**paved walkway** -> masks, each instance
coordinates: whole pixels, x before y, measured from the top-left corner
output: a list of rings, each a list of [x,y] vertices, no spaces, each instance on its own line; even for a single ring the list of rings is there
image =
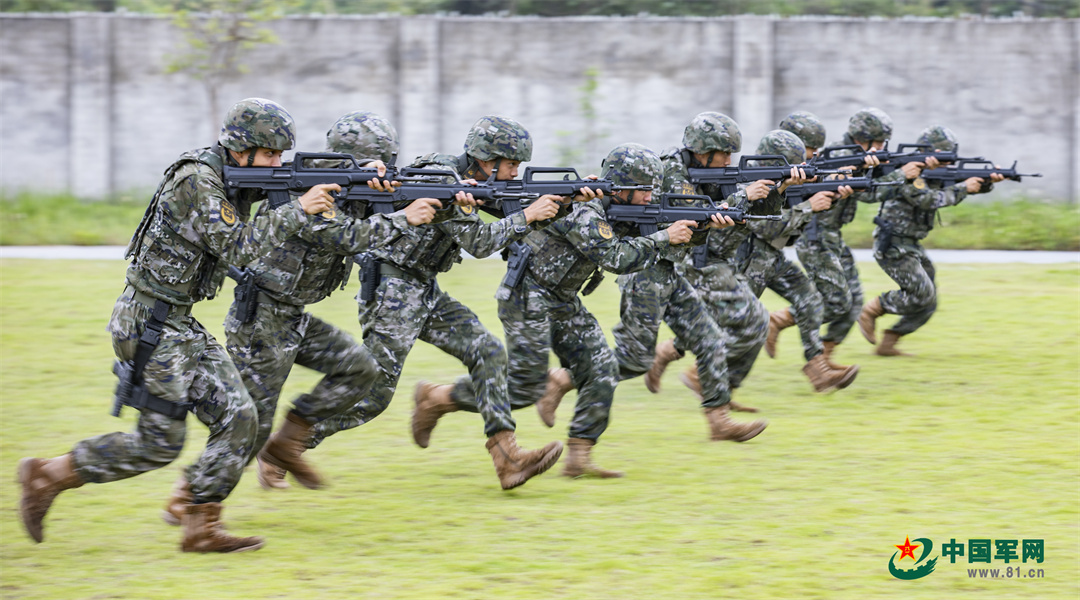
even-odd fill
[[[1037,264],[1080,263],[1080,252],[1007,251],[989,250],[951,250],[931,249],[928,254],[933,262],[944,264],[1016,263]],[[122,260],[125,248],[121,246],[0,246],[0,258],[57,259],[113,260]],[[872,250],[867,249],[853,249],[855,259],[860,262],[873,262]],[[794,248],[786,248],[785,252],[792,260],[796,260]],[[499,258],[498,252],[489,258]]]

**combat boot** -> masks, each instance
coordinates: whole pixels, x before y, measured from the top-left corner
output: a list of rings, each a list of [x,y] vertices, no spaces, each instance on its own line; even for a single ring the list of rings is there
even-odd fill
[[[186,504],[183,520],[183,537],[181,548],[183,552],[212,553],[212,552],[227,553],[257,550],[263,546],[264,540],[260,537],[236,537],[228,534],[220,520],[222,503]]]
[[[451,395],[453,384],[439,385],[422,381],[417,384],[414,394],[414,410],[411,423],[414,442],[423,449],[429,446],[431,434],[441,416],[448,413],[458,411],[459,407],[453,402]]]
[[[310,489],[317,489],[322,486],[321,476],[301,457],[306,448],[312,432],[312,425],[294,412],[290,411],[280,429],[272,435],[257,455],[258,462],[290,472],[301,485]]]
[[[877,343],[875,331],[875,322],[877,318],[885,314],[885,312],[880,301],[880,297],[874,297],[870,302],[864,305],[858,318],[858,324],[860,331],[864,337],[869,343],[873,344]]]
[[[517,445],[514,431],[503,430],[490,437],[485,445],[492,457],[497,475],[504,490],[512,489],[523,484],[529,479],[544,472],[556,463],[563,450],[562,442],[554,441],[539,450],[527,451]]]
[[[263,488],[268,490],[277,489],[287,489],[291,487],[289,483],[285,480],[286,471],[278,467],[263,461],[257,455],[256,460],[256,466],[257,480]]]
[[[644,382],[648,390],[653,393],[658,393],[661,388],[661,378],[669,363],[682,358],[683,354],[676,349],[674,344],[674,340],[669,339],[657,345],[655,352],[654,361],[644,376]]]
[[[562,475],[573,478],[583,477],[608,478],[624,477],[622,472],[603,469],[591,462],[591,449],[596,444],[594,440],[575,438],[570,438],[568,442],[569,454],[563,470]]]
[[[177,526],[181,525],[187,507],[193,500],[193,496],[190,490],[190,484],[182,473],[175,484],[170,497],[161,515],[162,519],[169,525]]]
[[[902,335],[890,330],[884,330],[881,342],[876,349],[876,354],[883,356],[913,356],[912,354],[906,353],[895,347]]]
[[[575,388],[568,369],[549,369],[544,395],[536,402],[536,408],[544,424],[548,427],[553,427],[555,422],[555,413],[563,397]]]
[[[61,491],[82,487],[84,482],[74,471],[71,453],[69,453],[53,459],[24,458],[20,461],[18,469],[18,478],[22,488],[20,511],[23,523],[28,533],[34,541],[39,543],[43,541],[43,520],[51,505]]]
[[[716,441],[732,440],[738,442],[744,442],[760,434],[766,427],[768,423],[764,420],[759,420],[749,423],[740,423],[733,421],[729,418],[729,406],[725,404],[721,406],[706,408],[705,413],[710,429],[711,440]]]
[[[769,327],[767,336],[764,347],[767,354],[770,358],[775,358],[776,350],[776,345],[780,331],[787,328],[795,325],[795,319],[788,309],[783,309],[770,313],[769,318]]]
[[[853,367],[846,370],[836,370],[830,368],[823,354],[819,354],[808,361],[803,368],[803,372],[808,378],[817,393],[829,392],[846,387],[853,381],[858,371],[858,367]]]
[[[699,401],[703,401],[703,395],[696,363],[680,375],[681,382],[693,392]],[[728,405],[731,411],[742,412],[756,413],[760,410],[758,408],[742,405],[730,399]]]

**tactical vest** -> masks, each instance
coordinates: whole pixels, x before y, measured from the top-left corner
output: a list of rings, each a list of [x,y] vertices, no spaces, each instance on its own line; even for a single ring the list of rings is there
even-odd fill
[[[304,305],[316,303],[327,297],[338,287],[344,288],[351,272],[352,258],[327,253],[299,236],[292,236],[280,247],[273,250],[270,254],[259,259],[252,268],[256,285],[278,299],[293,305]]]
[[[449,271],[453,265],[462,261],[460,246],[437,226],[421,226],[422,233],[418,236],[402,236],[391,244],[372,251],[375,256],[403,268],[421,272],[430,272],[439,273]],[[458,157],[435,153],[431,153],[418,158],[409,166],[418,168],[431,167],[451,167],[460,170],[465,156]]]
[[[180,169],[192,163],[200,163],[209,167],[220,177],[223,171],[223,156],[216,151],[221,147],[216,146],[186,152],[166,170],[162,182],[154,195],[125,253],[125,259],[133,260],[128,272],[128,280],[135,288],[172,304],[189,305],[204,299],[214,298],[226,275],[225,265],[218,269],[218,258],[210,253],[199,243],[184,238],[166,219],[160,210],[161,196],[173,193],[174,177]]]
[[[598,269],[596,265],[580,254],[566,238],[552,234],[545,230],[539,230],[525,237],[523,241],[531,247],[533,252],[529,262],[529,271],[533,278],[543,286],[551,290],[568,289],[577,292]],[[572,261],[565,259],[569,256],[573,257]]]

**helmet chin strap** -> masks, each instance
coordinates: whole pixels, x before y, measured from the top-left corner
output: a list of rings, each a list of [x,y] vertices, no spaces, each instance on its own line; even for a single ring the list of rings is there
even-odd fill
[[[256,152],[259,148],[252,148],[249,152],[246,167],[252,167],[254,162]]]
[[[502,157],[496,157],[491,173],[489,177],[488,181],[495,181],[500,168],[501,164]]]

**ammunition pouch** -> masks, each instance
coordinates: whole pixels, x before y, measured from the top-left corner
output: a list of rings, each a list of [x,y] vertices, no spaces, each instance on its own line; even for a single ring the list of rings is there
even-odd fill
[[[703,269],[707,266],[708,252],[707,243],[696,247],[692,251],[692,263],[694,268],[699,269]]]
[[[367,303],[374,301],[377,290],[381,282],[381,268],[382,262],[369,253],[355,255],[354,260],[359,266],[359,274],[361,286],[359,294],[360,301]]]
[[[532,247],[527,244],[520,242],[514,242],[507,247],[508,252],[507,259],[507,271],[502,282],[502,286],[511,289],[517,288],[520,284],[526,271],[533,251]]]

